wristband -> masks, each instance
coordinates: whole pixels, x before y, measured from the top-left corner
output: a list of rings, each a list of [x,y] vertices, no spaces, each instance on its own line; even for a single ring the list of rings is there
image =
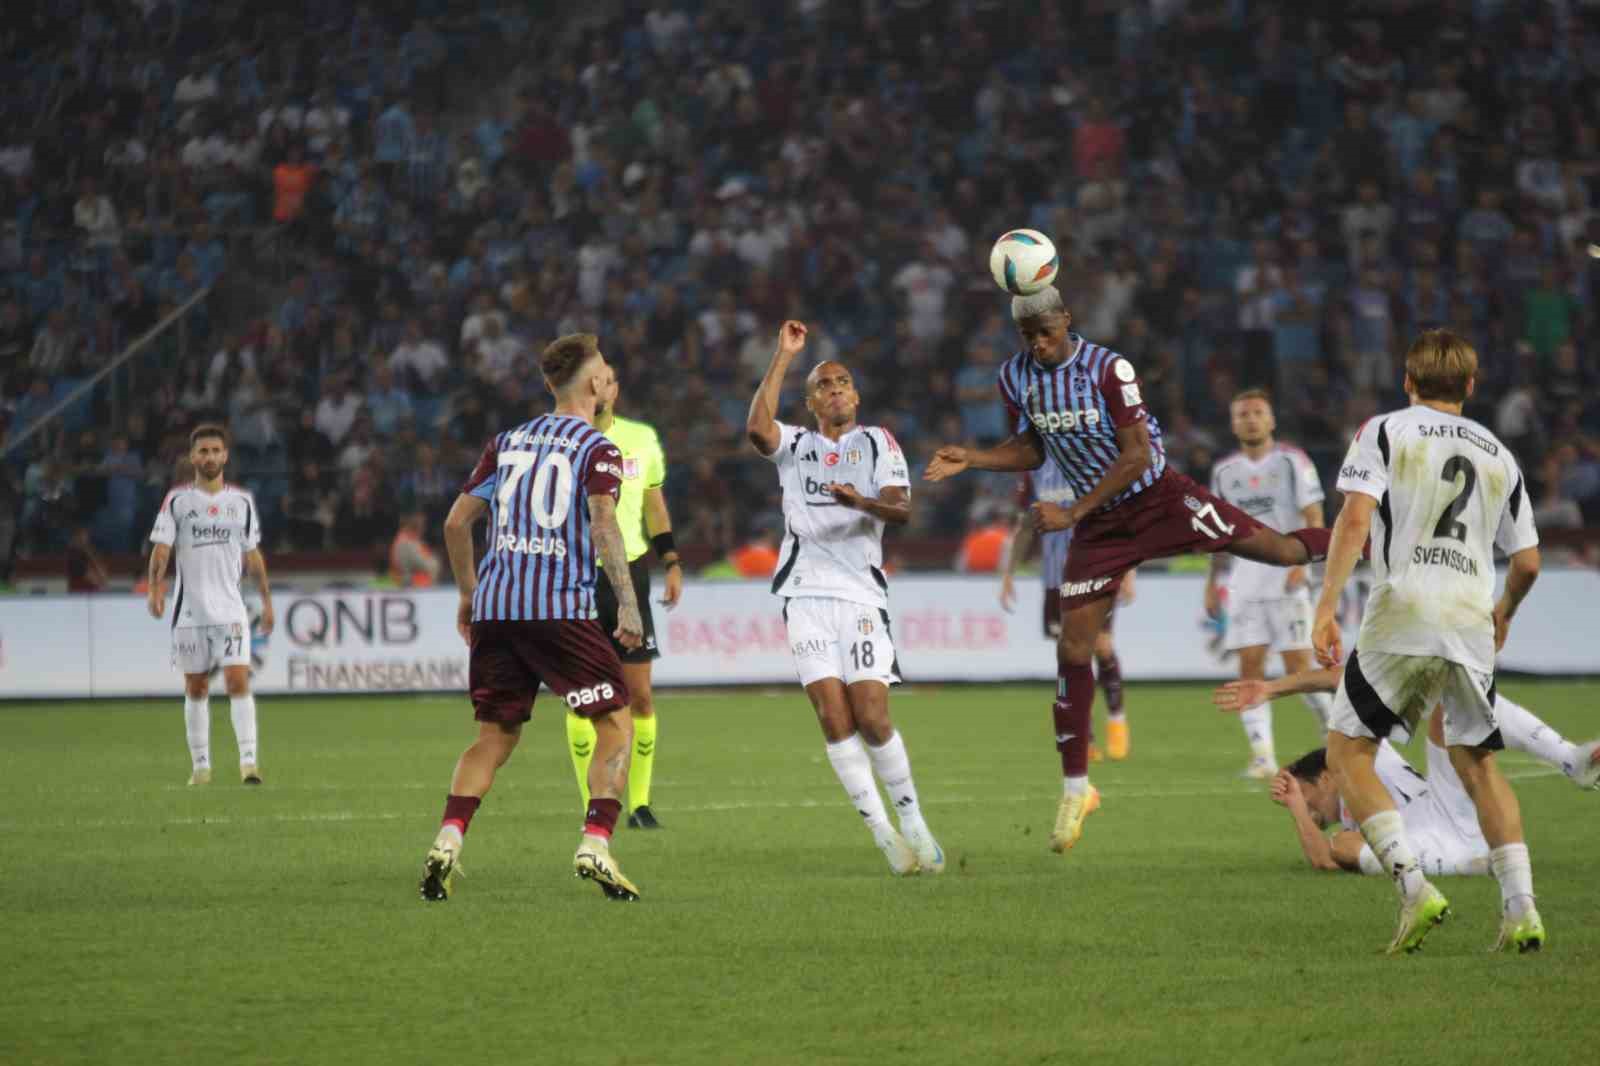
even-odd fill
[[[676,551],[675,541],[672,531],[669,530],[658,534],[651,538],[652,547],[659,557],[663,557],[668,553]]]

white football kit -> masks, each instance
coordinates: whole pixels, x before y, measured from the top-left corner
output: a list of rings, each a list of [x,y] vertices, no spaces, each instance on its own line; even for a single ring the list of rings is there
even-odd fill
[[[1538,544],[1531,506],[1516,460],[1492,432],[1472,420],[1419,405],[1368,420],[1351,445],[1337,483],[1340,491],[1363,493],[1378,501],[1371,529],[1373,585],[1353,653],[1348,657],[1329,728],[1351,737],[1410,737],[1422,715],[1443,699],[1446,744],[1500,748],[1501,742],[1494,714],[1494,548],[1510,555]]]
[[[910,487],[907,462],[893,436],[879,427],[856,427],[834,442],[815,430],[779,423],[779,444],[769,458],[779,471],[786,531],[771,591],[785,599],[784,615],[797,673],[803,686],[831,676],[850,684],[867,680],[890,684],[901,681],[890,626],[886,580],[882,568],[882,537],[885,523],[871,515],[840,505],[822,487],[830,482],[852,485],[862,496],[876,498],[887,486]]]
[[[1229,651],[1265,645],[1275,652],[1310,649],[1311,604],[1309,587],[1304,583],[1291,592],[1285,589],[1285,569],[1233,556],[1227,581],[1228,613],[1224,647]],[[1303,526],[1302,510],[1325,499],[1320,479],[1310,458],[1300,449],[1278,444],[1257,462],[1239,451],[1220,460],[1213,469],[1210,488],[1215,495],[1230,502],[1275,531],[1288,532]]]
[[[172,546],[176,580],[172,610],[172,656],[174,666],[185,674],[206,674],[218,666],[249,666],[251,662],[251,633],[248,613],[239,589],[245,554],[256,549],[260,541],[259,521],[251,493],[228,485],[213,496],[192,485],[171,490],[163,503],[150,536],[151,542]]]

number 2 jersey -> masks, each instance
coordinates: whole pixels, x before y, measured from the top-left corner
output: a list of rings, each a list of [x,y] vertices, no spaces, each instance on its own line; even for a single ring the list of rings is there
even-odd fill
[[[1495,583],[1494,548],[1510,554],[1538,545],[1531,504],[1518,465],[1507,447],[1482,425],[1469,419],[1419,405],[1370,419],[1360,429],[1347,454],[1337,484],[1342,493],[1359,492],[1378,500],[1371,532],[1374,584],[1357,641],[1357,650],[1440,658],[1492,674],[1495,654],[1492,614]]]
[[[491,438],[461,491],[489,502],[487,549],[478,566],[472,618],[476,621],[583,620],[597,617],[594,592],[597,558],[592,539],[588,498],[599,494],[618,498],[623,473],[620,449],[589,423],[574,416],[547,414]]]
[[[248,491],[229,485],[212,495],[192,484],[172,489],[165,498],[150,535],[151,542],[172,546],[176,583],[172,623],[173,628],[246,624],[248,616],[239,588],[244,556],[259,546],[261,530],[253,498]]]
[[[887,610],[887,583],[882,570],[882,535],[886,524],[876,517],[841,505],[822,487],[829,483],[848,484],[865,497],[877,497],[886,486],[910,487],[907,462],[892,434],[882,428],[857,426],[833,441],[815,430],[779,423],[779,447],[768,457],[778,469],[782,490],[786,535],[771,590],[780,597],[829,597]]]

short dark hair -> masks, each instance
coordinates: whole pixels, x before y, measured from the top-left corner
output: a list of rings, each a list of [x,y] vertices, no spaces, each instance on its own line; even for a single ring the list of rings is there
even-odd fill
[[[1290,774],[1301,781],[1313,785],[1328,768],[1327,763],[1327,751],[1325,746],[1306,753],[1286,767]]]
[[[189,442],[191,450],[201,439],[213,438],[220,439],[226,448],[230,443],[229,435],[225,427],[216,423],[202,423],[192,430],[189,437]]]
[[[589,333],[577,333],[563,336],[552,342],[544,350],[541,357],[541,370],[553,389],[559,390],[564,388],[573,380],[580,368],[594,356],[599,354],[597,336]]]
[[[1230,405],[1253,399],[1258,399],[1264,402],[1270,407],[1272,403],[1271,395],[1265,388],[1257,387],[1250,387],[1237,392],[1230,401]]]

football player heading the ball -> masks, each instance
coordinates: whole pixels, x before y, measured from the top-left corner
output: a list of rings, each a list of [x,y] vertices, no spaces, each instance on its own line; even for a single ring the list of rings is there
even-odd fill
[[[1040,533],[1075,528],[1061,587],[1062,628],[1058,648],[1058,686],[1052,712],[1065,781],[1050,846],[1062,853],[1077,843],[1090,802],[1087,771],[1094,689],[1093,650],[1125,573],[1147,560],[1184,553],[1224,551],[1277,566],[1299,566],[1325,557],[1330,533],[1325,529],[1304,529],[1285,534],[1271,530],[1185,476],[1168,468],[1159,424],[1144,404],[1137,371],[1125,357],[1071,332],[1072,317],[1054,285],[1012,299],[1012,313],[1025,347],[1002,365],[998,383],[1010,420],[1020,431],[992,448],[947,445],[938,450],[923,476],[937,482],[971,469],[1017,473],[1053,462],[1077,494],[1072,505],[1033,504],[1034,525]]]

